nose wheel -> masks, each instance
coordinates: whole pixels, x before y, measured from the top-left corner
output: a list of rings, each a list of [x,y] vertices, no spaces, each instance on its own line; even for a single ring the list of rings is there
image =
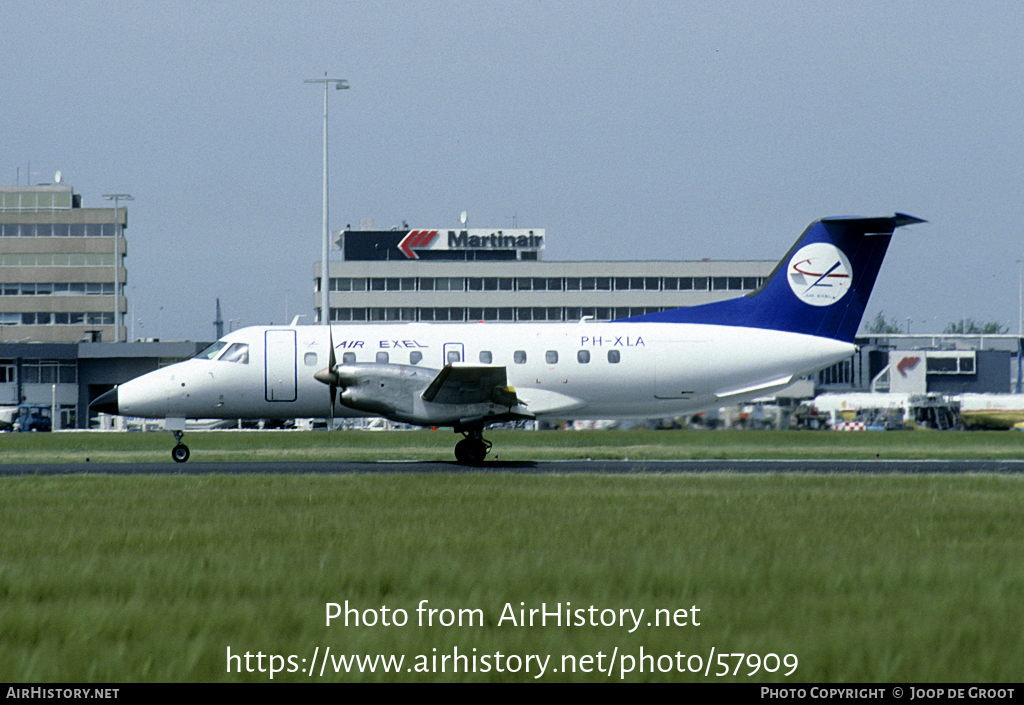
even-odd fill
[[[176,462],[183,463],[189,459],[190,455],[190,450],[187,445],[182,443],[183,431],[174,431],[174,435],[176,443],[171,452],[172,459]]]

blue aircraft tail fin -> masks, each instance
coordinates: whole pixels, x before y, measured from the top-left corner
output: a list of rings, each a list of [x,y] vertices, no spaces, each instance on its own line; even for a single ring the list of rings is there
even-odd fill
[[[853,342],[891,237],[896,228],[926,221],[897,212],[894,216],[877,218],[831,217],[813,222],[779,263],[760,288],[746,296],[719,302],[670,310],[623,319],[629,321],[717,324],[780,330]]]

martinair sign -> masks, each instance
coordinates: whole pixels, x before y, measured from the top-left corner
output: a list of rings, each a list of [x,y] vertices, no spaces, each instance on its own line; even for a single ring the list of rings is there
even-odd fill
[[[343,252],[345,261],[414,260],[498,260],[537,259],[544,248],[545,229],[508,229],[504,230],[476,229],[448,230],[415,229],[409,230],[375,231],[346,231],[334,233],[336,243]]]

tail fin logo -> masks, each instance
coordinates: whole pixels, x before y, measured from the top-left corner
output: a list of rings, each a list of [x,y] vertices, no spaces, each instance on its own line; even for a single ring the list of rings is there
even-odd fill
[[[801,301],[814,306],[828,306],[840,300],[852,286],[852,270],[849,260],[841,250],[829,243],[820,242],[807,245],[798,250],[789,262],[787,279],[793,292]]]

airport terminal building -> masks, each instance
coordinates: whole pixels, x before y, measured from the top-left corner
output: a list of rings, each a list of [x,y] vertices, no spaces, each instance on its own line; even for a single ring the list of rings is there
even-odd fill
[[[549,235],[542,229],[383,230],[334,232],[335,244],[342,253],[340,261],[330,261],[329,281],[330,321],[339,323],[382,322],[488,321],[523,322],[577,321],[583,318],[605,321],[737,297],[757,289],[775,266],[776,261],[602,261],[546,262],[541,259]],[[314,268],[315,291],[321,291],[320,264]],[[318,292],[313,300],[318,320],[323,320]]]
[[[127,277],[125,265],[126,241],[123,232],[127,224],[127,208],[82,208],[81,198],[66,184],[32,186],[0,186],[0,342],[31,341],[57,343],[125,341],[124,313],[127,309],[124,287]]]

